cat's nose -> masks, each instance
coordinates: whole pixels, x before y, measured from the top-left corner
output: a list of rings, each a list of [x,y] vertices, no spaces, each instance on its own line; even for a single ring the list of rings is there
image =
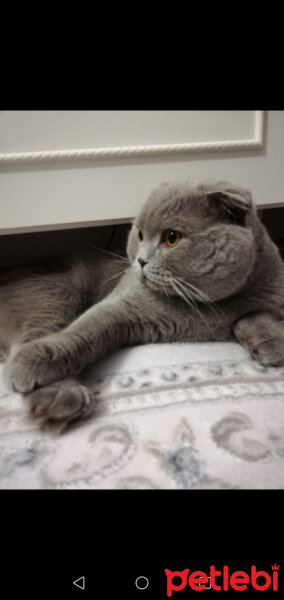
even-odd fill
[[[146,261],[140,257],[138,259],[139,265],[140,263],[142,270],[143,268],[148,262],[149,261]]]

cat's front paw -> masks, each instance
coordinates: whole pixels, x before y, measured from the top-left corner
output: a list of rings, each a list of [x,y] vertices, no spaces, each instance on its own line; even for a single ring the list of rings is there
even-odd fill
[[[249,342],[250,350],[252,357],[264,366],[273,366],[277,367],[284,366],[284,336],[279,335],[272,338],[259,343],[254,344],[254,340],[250,338]]]
[[[252,357],[264,366],[272,366],[279,367],[284,365],[284,322],[272,319],[270,315],[265,314],[255,315],[246,317],[240,320],[235,326],[234,331],[238,339],[249,351]]]
[[[63,375],[61,362],[56,345],[52,342],[41,340],[25,343],[18,349],[12,352],[4,368],[4,377],[9,387],[18,392],[24,393],[28,393],[42,386],[44,386],[59,380]]]
[[[100,404],[97,400],[95,395],[86,387],[77,381],[67,379],[59,381],[51,385],[44,387],[29,394],[26,398],[30,405],[31,412],[31,416],[35,419],[42,429],[56,433],[60,433],[64,431],[70,422],[88,417],[92,412],[100,410]]]

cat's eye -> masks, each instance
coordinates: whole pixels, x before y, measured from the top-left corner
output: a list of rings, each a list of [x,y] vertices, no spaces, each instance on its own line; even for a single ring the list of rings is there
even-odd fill
[[[169,230],[163,233],[162,241],[166,243],[167,246],[171,248],[177,245],[181,238],[181,234],[178,232],[173,230]]]
[[[138,236],[141,242],[142,240],[143,242],[143,235],[141,231],[142,230],[139,230],[138,235]]]

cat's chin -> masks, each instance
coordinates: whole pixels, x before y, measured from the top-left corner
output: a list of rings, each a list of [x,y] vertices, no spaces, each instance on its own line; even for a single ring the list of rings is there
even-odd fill
[[[154,281],[152,280],[147,276],[143,274],[143,276],[141,280],[144,285],[150,290],[155,293],[160,295],[161,296],[169,295],[166,291],[166,285],[158,281]]]
[[[146,277],[144,277],[143,281],[146,286],[147,287],[153,291],[161,293],[161,286],[160,286],[156,283],[150,280]]]
[[[141,268],[137,269],[135,269],[135,274],[139,281],[149,289],[153,291],[161,293],[161,286],[156,282],[155,282],[149,278]]]
[[[159,279],[153,280],[150,275],[144,267],[143,271],[141,268],[137,269],[135,264],[135,274],[138,279],[145,287],[153,292],[162,296],[167,296],[168,299],[170,295],[171,296],[175,296],[176,294],[173,290],[171,286],[168,285],[166,281],[159,281]]]

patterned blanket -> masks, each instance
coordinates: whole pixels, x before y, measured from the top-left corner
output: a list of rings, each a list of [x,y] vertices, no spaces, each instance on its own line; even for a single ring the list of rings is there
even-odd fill
[[[120,350],[84,373],[82,379],[92,386],[103,407],[99,415],[79,424],[75,424],[65,433],[58,437],[39,431],[36,425],[29,421],[23,398],[7,390],[2,382],[0,365],[0,488],[5,489],[33,488],[58,489],[192,489],[284,488],[284,369],[266,368],[251,360],[244,349],[233,343],[175,343],[150,345]]]

